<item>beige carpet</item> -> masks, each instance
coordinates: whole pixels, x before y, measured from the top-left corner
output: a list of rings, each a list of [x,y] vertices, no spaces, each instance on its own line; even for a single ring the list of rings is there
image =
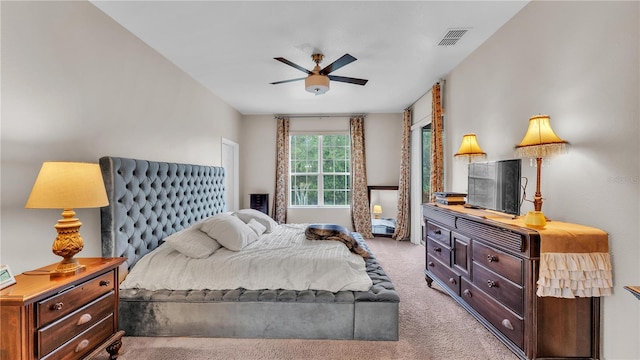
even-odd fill
[[[276,359],[280,360],[295,359],[449,359],[453,360],[472,359],[518,359],[505,346],[452,299],[438,288],[434,282],[434,288],[428,288],[424,279],[424,247],[406,242],[398,242],[389,238],[376,238],[367,241],[371,249],[393,281],[400,296],[399,341],[307,340],[202,338],[172,338],[124,337],[119,359],[126,360],[171,360],[240,359],[244,360],[263,359]]]

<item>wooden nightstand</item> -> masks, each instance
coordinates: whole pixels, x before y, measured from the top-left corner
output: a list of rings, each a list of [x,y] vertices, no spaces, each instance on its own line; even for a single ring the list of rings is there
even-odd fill
[[[51,277],[43,272],[56,268],[56,264],[15,276],[16,283],[0,291],[0,360],[30,359],[72,359],[91,358],[106,349],[113,360],[117,358],[124,332],[118,330],[119,280],[119,266],[127,259],[123,258],[78,258],[79,262],[87,267],[76,275],[61,277]]]

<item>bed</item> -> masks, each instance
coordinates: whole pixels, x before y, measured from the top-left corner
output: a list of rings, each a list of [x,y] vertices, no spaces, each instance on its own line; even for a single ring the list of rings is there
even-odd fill
[[[368,290],[356,291],[299,290],[282,288],[274,289],[249,289],[242,287],[230,289],[183,289],[177,290],[137,288],[123,288],[120,292],[119,326],[129,336],[179,336],[202,337],[389,340],[398,340],[398,318],[399,298],[391,280],[380,265],[360,234],[352,233],[359,246],[371,255],[365,259],[366,272],[372,284]],[[226,211],[224,200],[224,169],[219,167],[151,161],[116,157],[104,157],[99,159],[110,204],[101,209],[102,252],[104,257],[127,257],[125,273],[132,274],[135,266],[144,262],[143,257],[162,247],[168,237]]]
[[[396,227],[396,219],[392,218],[372,218],[372,233],[377,234],[382,234],[393,235]]]

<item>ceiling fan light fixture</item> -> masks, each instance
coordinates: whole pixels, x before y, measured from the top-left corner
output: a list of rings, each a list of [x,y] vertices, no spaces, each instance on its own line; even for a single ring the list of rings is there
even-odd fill
[[[305,80],[305,90],[314,94],[319,95],[326,93],[329,89],[329,77],[325,75],[313,74],[308,76]]]

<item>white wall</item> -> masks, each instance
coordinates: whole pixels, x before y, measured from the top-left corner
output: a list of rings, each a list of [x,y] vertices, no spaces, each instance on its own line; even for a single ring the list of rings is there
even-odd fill
[[[16,274],[61,260],[50,251],[56,232],[53,226],[60,217],[61,210],[25,209],[24,205],[43,161],[70,161],[97,162],[100,157],[106,155],[210,165],[221,165],[221,136],[239,142],[241,115],[88,2],[83,1],[21,2],[3,2],[1,14],[2,38],[2,72],[1,185],[2,203],[0,241],[0,263],[8,264]],[[99,209],[76,209],[77,216],[83,223],[81,231],[86,244],[79,256],[101,256]]]
[[[241,202],[243,207],[249,207],[249,193],[269,193],[270,208],[273,203],[273,196],[275,177],[275,154],[276,120],[271,116],[248,115],[243,117],[241,157]],[[399,166],[402,130],[402,114],[370,114],[365,117],[365,140],[367,163],[367,180],[369,185],[397,185],[399,180]],[[351,228],[350,210],[346,208],[335,208],[331,209],[321,208],[290,208],[288,212],[288,223],[305,223],[316,222],[335,223]],[[332,117],[314,118],[290,118],[290,132],[349,131],[349,122],[348,117]]]
[[[489,160],[514,158],[514,147],[525,134],[529,117],[539,113],[550,114],[552,126],[558,135],[571,143],[567,153],[554,158],[542,170],[543,212],[552,219],[594,226],[608,232],[614,271],[614,294],[602,300],[602,353],[605,359],[640,359],[640,302],[622,287],[640,283],[640,200],[640,146],[637,140],[640,134],[639,87],[640,2],[559,2],[533,1],[447,76],[445,91],[445,130],[448,134],[445,147],[446,190],[459,191],[466,189],[466,168],[463,163],[455,162],[452,156],[465,132],[475,132]],[[535,190],[535,171],[526,160],[523,164],[523,175],[529,178],[527,196],[531,198]],[[532,205],[527,202],[521,211],[532,210]]]

